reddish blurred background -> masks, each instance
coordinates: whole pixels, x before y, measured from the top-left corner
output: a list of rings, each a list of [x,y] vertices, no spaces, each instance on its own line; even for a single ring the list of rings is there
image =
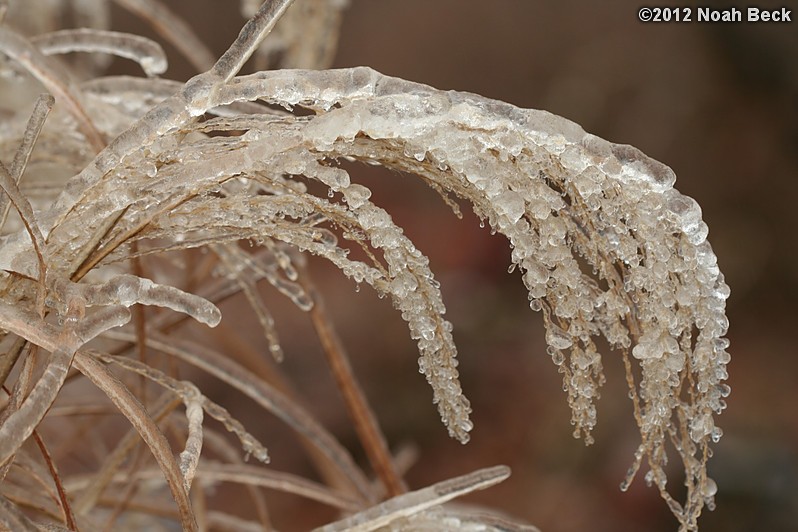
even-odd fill
[[[717,509],[699,520],[703,531],[798,530],[798,351],[796,344],[798,277],[796,202],[798,186],[798,22],[782,24],[639,23],[638,4],[631,2],[480,0],[353,0],[344,20],[336,66],[367,65],[387,74],[446,88],[473,92],[525,107],[545,109],[573,120],[590,132],[615,142],[632,144],[675,169],[678,189],[701,203],[713,246],[733,293],[729,303],[731,352],[729,409],[717,420],[725,433],[708,468],[718,484]],[[460,351],[461,377],[474,409],[473,441],[465,447],[449,439],[431,402],[431,393],[416,367],[417,352],[399,315],[367,288],[355,293],[353,285],[323,263],[312,266],[360,378],[392,446],[414,445],[420,454],[406,478],[413,488],[501,462],[514,469],[510,480],[468,500],[503,509],[548,531],[674,531],[677,524],[656,492],[638,479],[627,494],[617,489],[639,441],[618,355],[607,353],[604,359],[608,380],[600,399],[596,443],[589,448],[571,436],[570,416],[558,374],[545,353],[541,317],[528,309],[519,273],[508,274],[509,250],[504,238],[489,235],[470,212],[459,222],[436,196],[414,177],[357,167],[351,177],[373,188],[375,202],[388,210],[429,259],[442,287]],[[268,291],[287,356],[284,365],[314,413],[362,459],[357,443],[305,316]],[[172,2],[221,52],[241,27],[233,2]],[[274,468],[313,474],[297,453],[294,437],[276,422],[238,410],[243,421],[264,427],[260,435],[271,450]],[[301,529],[333,516],[320,506],[305,506],[295,497],[275,495],[276,524],[283,530]],[[246,314],[225,330],[262,349],[256,319]],[[180,80],[188,74],[177,68],[168,73]],[[219,398],[235,411],[233,397]],[[757,7],[782,7],[762,0]],[[706,2],[718,8],[732,7],[724,3]]]

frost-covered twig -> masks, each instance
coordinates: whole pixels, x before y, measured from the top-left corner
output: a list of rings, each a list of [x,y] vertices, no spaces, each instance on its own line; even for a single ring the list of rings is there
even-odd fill
[[[446,502],[471,492],[487,488],[503,481],[510,476],[510,469],[505,466],[497,466],[490,468],[482,469],[465,475],[437,483],[431,486],[395,497],[373,507],[339,521],[318,528],[316,532],[337,532],[341,531],[356,532],[367,532],[389,525],[394,521],[423,512],[428,509],[441,505]]]
[[[159,44],[144,37],[120,32],[99,30],[87,28],[61,30],[35,37],[30,41],[46,55],[62,54],[72,52],[104,53],[130,59],[137,62],[148,76],[154,76],[164,73],[167,68],[167,61],[165,53]]]
[[[159,285],[149,280],[131,275],[118,275],[101,284],[73,283],[64,279],[57,279],[53,285],[57,299],[64,303],[74,302],[85,307],[99,305],[120,305],[127,307],[137,304],[160,306],[183,313],[211,327],[216,326],[221,319],[221,313],[217,307],[205,299],[170,286]]]

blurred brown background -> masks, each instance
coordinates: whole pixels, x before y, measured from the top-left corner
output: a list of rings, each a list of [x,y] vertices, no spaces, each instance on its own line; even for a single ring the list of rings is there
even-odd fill
[[[798,350],[796,346],[798,271],[796,207],[798,154],[798,22],[780,24],[640,23],[637,2],[478,0],[353,0],[344,20],[336,66],[367,65],[388,74],[446,88],[470,91],[525,107],[546,109],[575,121],[590,132],[615,142],[633,144],[676,170],[678,188],[701,203],[712,243],[733,293],[729,305],[731,351],[729,408],[718,421],[725,433],[708,468],[719,485],[718,509],[700,518],[704,531],[798,530]],[[448,439],[431,402],[431,393],[416,369],[417,353],[397,312],[367,289],[359,291],[322,263],[313,267],[362,381],[392,446],[416,445],[420,456],[406,477],[414,488],[499,462],[513,467],[511,479],[469,500],[497,507],[550,531],[675,531],[676,523],[657,494],[639,478],[627,494],[617,489],[639,441],[618,357],[609,352],[604,358],[608,381],[601,398],[595,446],[572,438],[566,401],[557,372],[546,355],[540,316],[529,310],[519,274],[506,274],[510,251],[504,238],[488,235],[470,212],[459,222],[434,194],[413,177],[361,168],[352,177],[374,189],[374,201],[388,210],[425,254],[441,282],[460,351],[462,381],[474,408],[473,442],[464,447]],[[357,443],[305,318],[270,293],[288,359],[284,364],[314,412],[354,450]],[[235,37],[241,22],[233,2],[174,0],[173,4],[221,51]],[[247,418],[241,420],[261,425],[276,468],[311,473],[299,460],[292,437],[271,420]],[[322,506],[301,506],[295,497],[277,496],[277,525],[290,531],[286,518],[317,525],[315,513],[332,518]],[[243,341],[261,347],[255,318],[242,315],[233,332]],[[762,1],[756,6],[777,8],[784,5]],[[678,489],[678,475],[670,481]]]

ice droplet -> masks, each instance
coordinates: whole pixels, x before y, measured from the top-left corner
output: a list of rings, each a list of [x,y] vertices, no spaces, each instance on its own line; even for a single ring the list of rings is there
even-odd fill
[[[621,164],[638,172],[640,177],[651,184],[656,191],[662,192],[672,188],[676,181],[676,176],[672,169],[666,165],[647,156],[638,149],[632,146],[628,145],[613,144],[611,148],[612,153],[618,160]]]
[[[559,366],[563,363],[565,359],[564,355],[561,350],[556,349],[552,349],[551,356],[552,360],[555,365]]]
[[[151,178],[153,178],[157,175],[158,169],[156,165],[152,163],[144,163],[143,166],[145,170],[146,175]]]
[[[343,190],[343,193],[347,203],[352,209],[356,209],[365,203],[371,196],[371,192],[367,187],[357,184],[351,184]]]
[[[712,497],[716,494],[718,490],[716,482],[711,478],[707,477],[702,490],[702,495],[706,498]]]
[[[566,349],[572,346],[573,342],[570,335],[557,325],[550,321],[547,325],[546,338],[547,344],[555,349],[561,350]]]
[[[689,429],[690,437],[694,442],[699,443],[707,434],[712,434],[714,429],[715,429],[714,422],[710,414],[703,414],[691,419]]]
[[[665,206],[667,210],[676,220],[679,226],[693,244],[699,244],[705,239],[708,233],[708,229],[702,221],[702,212],[700,207],[694,199],[688,196],[683,195],[674,189],[666,192],[666,201]]]
[[[511,223],[517,222],[525,212],[525,204],[523,198],[515,192],[508,190],[501,193],[492,200],[498,213],[507,217]]]

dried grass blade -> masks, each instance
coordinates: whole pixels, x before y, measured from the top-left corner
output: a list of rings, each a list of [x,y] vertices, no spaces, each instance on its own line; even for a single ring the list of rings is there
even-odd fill
[[[314,305],[310,312],[313,325],[322,345],[328,364],[343,397],[348,411],[370,464],[383,484],[389,496],[396,496],[406,492],[407,487],[396,469],[391,456],[388,444],[379,426],[376,416],[370,406],[363,390],[356,378],[345,349],[335,330],[321,295],[311,283],[309,272],[303,270],[301,278],[306,291],[311,295]]]
[[[38,447],[46,463],[56,488],[61,507],[64,514],[64,519],[69,530],[76,531],[77,527],[74,514],[56,466],[44,442],[36,430],[34,431],[33,436]]]
[[[213,464],[205,463],[200,466],[197,475],[200,479],[215,482],[221,481],[234,482],[247,485],[264,487],[296,495],[347,511],[354,511],[362,507],[359,501],[331,489],[323,485],[289,473],[270,470],[262,467],[240,464]]]
[[[352,512],[359,510],[363,507],[361,501],[321,484],[290,473],[271,470],[263,467],[243,464],[224,464],[203,462],[197,470],[196,478],[209,483],[228,482],[249,486],[256,486],[293,494],[342,510]],[[162,472],[157,469],[143,469],[133,473],[135,480],[148,480],[162,478]],[[68,485],[72,491],[86,487],[92,481],[86,477],[72,478]],[[127,477],[122,473],[116,473],[113,478],[113,482],[123,482]]]
[[[123,383],[119,380],[99,362],[87,355],[78,352],[75,358],[75,367],[93,382],[96,386],[102,390],[137,430],[152,452],[162,471],[177,506],[183,530],[196,531],[197,527],[180,467],[173,454],[167,440],[154,421]]]

